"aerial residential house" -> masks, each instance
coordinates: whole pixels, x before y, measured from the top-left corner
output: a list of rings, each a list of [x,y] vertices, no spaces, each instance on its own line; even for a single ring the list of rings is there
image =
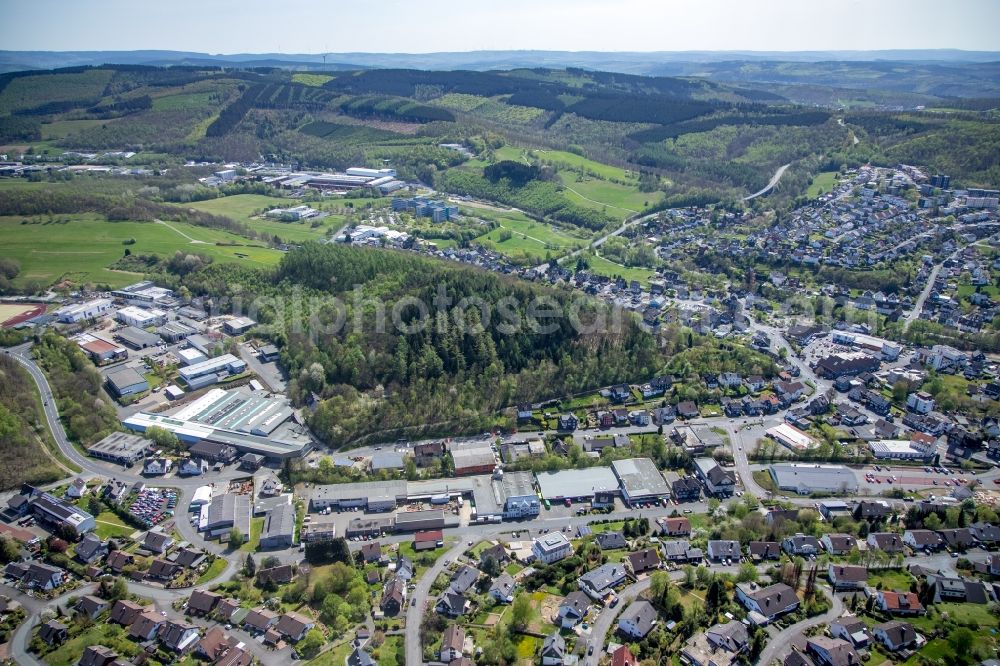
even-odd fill
[[[649,571],[653,571],[659,569],[660,565],[660,560],[658,552],[655,548],[648,548],[643,550],[631,553],[627,555],[625,563],[626,567],[633,576],[638,576]]]
[[[635,600],[620,614],[618,622],[618,631],[625,636],[634,640],[641,640],[651,631],[657,620],[657,612],[650,602],[643,600]]]
[[[853,549],[857,548],[857,539],[851,535],[840,533],[828,533],[823,535],[820,541],[827,553],[834,555],[844,555],[850,553]]]
[[[469,565],[462,565],[453,575],[450,581],[448,589],[452,592],[459,594],[463,594],[473,587],[480,578],[482,574],[478,569]]]
[[[385,585],[383,589],[383,594],[380,603],[380,610],[387,616],[393,616],[398,615],[401,611],[405,602],[406,590],[405,581],[397,576],[393,576]]]
[[[157,529],[148,531],[145,535],[142,544],[142,548],[150,553],[159,554],[165,553],[173,544],[174,540],[172,536]]]
[[[800,381],[777,381],[772,384],[776,394],[787,404],[793,402],[801,397],[804,393],[806,388]]]
[[[690,536],[691,530],[690,519],[683,517],[676,517],[674,518],[666,518],[662,524],[662,532],[667,536]]]
[[[251,609],[244,619],[244,627],[252,633],[258,634],[262,634],[273,628],[277,622],[279,616],[275,613],[262,607]]]
[[[741,547],[739,541],[729,540],[709,540],[707,547],[707,555],[709,560],[716,562],[721,562],[727,559],[738,561],[741,555]]]
[[[463,627],[457,624],[450,624],[443,633],[441,648],[439,656],[441,662],[448,663],[454,660],[463,657],[465,638],[465,631]]]
[[[532,546],[532,552],[536,560],[545,564],[550,564],[568,557],[572,552],[572,546],[570,542],[562,532],[551,532],[534,539]]]
[[[95,533],[89,533],[76,545],[74,558],[84,564],[90,564],[107,556],[109,551],[108,544],[104,542]]]
[[[49,620],[40,626],[38,633],[39,638],[49,645],[58,645],[64,642],[67,638],[68,634],[68,630],[67,626],[54,620]]]
[[[146,573],[146,579],[162,581],[170,581],[181,571],[181,566],[167,560],[159,559],[154,559],[150,565]]]
[[[611,666],[638,666],[638,661],[632,653],[627,645],[620,645],[611,652]]]
[[[782,615],[795,611],[799,605],[799,600],[793,589],[787,585],[780,583],[761,588],[754,583],[742,583],[737,585],[736,599],[750,612],[759,614],[763,619],[761,624],[771,621]]]
[[[4,572],[6,576],[16,579],[26,588],[48,591],[58,588],[65,581],[66,573],[63,569],[39,562],[32,561],[30,562],[13,562],[7,565]]]
[[[855,507],[853,514],[854,520],[864,520],[870,522],[877,522],[886,519],[892,514],[893,510],[892,506],[884,501],[879,501],[861,500]]]
[[[110,621],[125,626],[130,626],[135,620],[146,608],[129,600],[117,600],[112,608],[110,617]]]
[[[868,575],[866,567],[862,566],[834,564],[830,562],[827,573],[831,584],[836,591],[853,590],[857,590],[864,589]]]
[[[502,566],[512,560],[501,543],[496,543],[480,552],[480,569],[484,571],[484,564],[490,557],[498,564]]]
[[[596,539],[597,543],[602,550],[612,550],[625,548],[627,544],[623,534],[619,531],[598,532]]]
[[[91,619],[95,619],[99,615],[108,609],[109,605],[107,601],[93,595],[84,595],[78,601],[74,608],[77,612]]]
[[[675,480],[671,483],[671,494],[674,499],[679,502],[698,501],[701,496],[701,486],[695,478],[691,477],[682,477]]]
[[[722,469],[713,458],[696,458],[695,463],[695,472],[704,485],[707,493],[717,496],[726,497],[732,495],[735,487],[735,479],[732,473]]]
[[[207,615],[211,613],[222,599],[221,595],[209,591],[199,590],[194,590],[189,599],[187,608],[188,612],[192,614]]]
[[[927,585],[931,592],[931,598],[934,603],[948,602],[985,604],[995,601],[995,596],[992,586],[979,580],[950,577],[932,574],[927,576]]]
[[[818,666],[853,666],[861,664],[861,659],[850,642],[840,639],[818,635],[807,639],[807,650],[813,657]]]
[[[494,579],[488,593],[497,603],[512,603],[514,598],[514,591],[516,587],[514,579],[508,573],[504,573]]]
[[[963,551],[975,545],[976,540],[972,532],[969,528],[955,528],[953,529],[946,529],[938,530],[938,534],[941,536],[945,544],[949,549],[957,551]]]
[[[912,592],[878,591],[876,603],[881,610],[892,615],[919,615],[924,613],[924,608],[916,594]]]
[[[936,532],[930,530],[920,529],[914,529],[912,530],[906,530],[903,535],[903,542],[915,550],[938,550],[944,546],[944,538]]]
[[[676,406],[677,415],[683,418],[689,419],[693,418],[697,418],[701,415],[695,402],[691,401],[682,401]]]
[[[541,662],[542,666],[561,666],[565,663],[566,651],[566,646],[565,641],[560,632],[556,631],[545,637],[541,652]]]
[[[748,544],[748,554],[753,562],[761,562],[767,560],[778,560],[781,556],[781,549],[778,542],[766,541],[753,541]]]
[[[979,522],[968,526],[977,541],[983,544],[995,544],[1000,542],[1000,527],[987,523]]]
[[[107,666],[110,664],[118,665],[123,663],[115,651],[102,645],[87,646],[77,664],[79,666]]]
[[[901,536],[895,533],[881,532],[873,532],[868,535],[867,542],[869,547],[880,550],[889,554],[904,553],[905,551],[904,543]]]
[[[137,615],[129,626],[128,635],[140,641],[146,641],[153,640],[166,622],[166,618],[154,610],[150,609],[142,612]]]
[[[430,443],[420,444],[413,446],[414,460],[418,467],[426,467],[435,465],[439,465],[446,452],[446,450],[444,442],[432,442]]]
[[[626,567],[621,563],[606,563],[584,574],[578,578],[578,587],[594,600],[602,600],[612,593],[614,588],[626,581]]]
[[[701,548],[692,548],[687,540],[670,540],[663,542],[664,558],[669,562],[680,564],[691,562],[698,562],[702,560],[704,556]]]
[[[872,637],[868,629],[866,624],[855,616],[844,616],[830,623],[830,633],[832,637],[842,639],[849,642],[857,649],[865,648],[870,644]]]
[[[578,591],[574,591],[567,595],[560,604],[558,613],[560,626],[565,629],[572,628],[582,620],[586,615],[591,603],[590,599],[584,592]]]
[[[310,619],[298,613],[290,611],[280,616],[274,627],[276,631],[289,641],[296,642],[305,637],[306,633],[314,627],[315,623]]]
[[[722,624],[716,624],[708,628],[705,632],[691,636],[686,642],[682,652],[683,660],[691,666],[729,666],[737,661],[738,657],[749,648],[749,637],[746,627],[741,623],[735,620]]]
[[[435,606],[435,610],[440,614],[452,617],[458,617],[464,615],[470,604],[464,595],[447,591],[445,591],[439,598]]]
[[[914,628],[908,623],[894,620],[888,622],[877,624],[872,627],[874,638],[890,652],[895,652],[917,646],[918,636]]]
[[[179,654],[183,654],[194,647],[199,637],[199,633],[198,629],[195,625],[179,620],[168,620],[164,624],[159,633],[160,640],[167,649]]]
[[[785,552],[791,555],[806,556],[815,555],[819,553],[821,549],[821,545],[818,539],[809,535],[805,535],[800,533],[786,538],[782,542],[782,547]]]

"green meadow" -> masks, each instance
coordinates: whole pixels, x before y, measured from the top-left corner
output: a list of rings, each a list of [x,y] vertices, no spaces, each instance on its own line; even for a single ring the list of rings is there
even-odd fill
[[[66,279],[79,283],[105,283],[115,287],[132,283],[142,275],[136,273],[112,270],[107,267],[122,257],[127,247],[133,254],[155,254],[168,257],[178,251],[194,252],[211,256],[216,261],[260,266],[275,265],[281,256],[279,251],[265,247],[258,243],[224,231],[177,222],[110,222],[94,214],[56,216],[51,221],[46,217],[0,216],[0,255],[14,258],[21,264],[21,272],[14,281],[17,287],[34,280],[47,285]],[[135,239],[135,244],[124,245],[123,241]]]
[[[278,207],[285,208],[300,205],[299,200],[251,194],[241,194],[185,204],[185,208],[192,208],[244,222],[256,230],[277,236],[288,242],[300,242],[317,239],[326,235],[331,229],[338,230],[346,222],[342,216],[332,214],[319,220],[320,226],[312,228],[313,220],[286,222],[254,216],[261,211]]]

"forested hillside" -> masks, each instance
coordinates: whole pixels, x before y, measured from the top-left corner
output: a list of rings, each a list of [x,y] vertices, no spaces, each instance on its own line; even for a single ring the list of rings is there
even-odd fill
[[[45,483],[62,478],[63,473],[46,453],[42,439],[45,435],[44,417],[41,413],[34,384],[27,372],[8,355],[0,355],[0,457],[0,490],[4,491],[17,488],[23,483]]]
[[[322,296],[342,295],[345,304],[336,307],[328,300],[316,300],[311,315],[271,305],[257,313],[271,336],[282,348],[282,362],[291,374],[288,393],[301,404],[314,392],[321,400],[310,418],[312,427],[325,442],[339,447],[370,433],[383,437],[477,430],[493,425],[497,409],[547,396],[557,397],[619,381],[640,381],[657,374],[665,365],[675,343],[668,333],[662,346],[628,315],[622,315],[620,326],[592,326],[593,331],[575,329],[571,315],[575,312],[585,325],[611,312],[592,300],[576,310],[571,302],[572,295],[479,270],[456,266],[401,253],[330,245],[310,244],[286,255],[276,271],[231,271],[212,266],[187,276],[186,283],[193,292],[216,295],[271,296],[274,303],[292,303],[292,294],[301,293],[303,303]],[[482,299],[493,315],[481,326],[477,307],[455,307],[465,299]],[[391,318],[394,311],[409,332],[398,330]],[[356,305],[352,292],[357,284],[365,301]],[[548,310],[551,315],[532,320],[536,308]],[[384,327],[377,322],[381,306],[387,314]],[[424,304],[426,315],[422,320],[417,302]]]

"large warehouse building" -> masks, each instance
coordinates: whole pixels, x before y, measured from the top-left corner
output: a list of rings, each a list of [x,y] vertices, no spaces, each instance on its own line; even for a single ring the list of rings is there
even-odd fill
[[[293,411],[286,398],[275,396],[269,397],[241,388],[232,390],[214,389],[170,415],[139,412],[123,421],[123,425],[130,430],[144,432],[150,426],[162,427],[177,435],[181,441],[191,444],[207,441],[234,447],[242,453],[251,453],[274,459],[300,457],[310,450],[313,442],[306,429],[295,422]]]
[[[664,478],[652,460],[648,458],[634,458],[614,461],[612,465],[612,469],[620,484],[623,499],[630,504],[642,501],[653,501],[670,496],[670,489]]]
[[[114,432],[87,448],[88,454],[97,458],[124,465],[131,465],[142,459],[150,449],[152,442],[144,438],[130,433]]]
[[[620,495],[619,481],[610,467],[592,467],[578,470],[566,470],[555,472],[544,472],[536,475],[541,495],[547,500],[593,500],[597,495],[604,494]]]
[[[857,478],[852,470],[840,465],[827,465],[792,463],[773,464],[769,469],[769,473],[776,485],[783,490],[793,491],[806,496],[814,492],[836,494],[851,494],[856,493],[858,486]]]

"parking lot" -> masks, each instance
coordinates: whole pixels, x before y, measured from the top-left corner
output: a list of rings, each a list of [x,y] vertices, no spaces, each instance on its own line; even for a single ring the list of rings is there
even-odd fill
[[[178,500],[176,491],[168,488],[147,488],[137,494],[128,507],[129,513],[145,525],[151,527],[173,516]]]

